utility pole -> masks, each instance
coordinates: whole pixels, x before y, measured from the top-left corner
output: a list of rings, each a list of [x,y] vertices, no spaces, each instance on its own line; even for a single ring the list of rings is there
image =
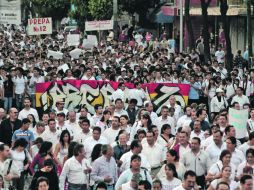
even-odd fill
[[[247,2],[247,31],[248,47],[248,58],[249,68],[253,65],[251,65],[252,63],[253,54],[252,45],[252,32],[251,17],[251,0],[246,0]]]
[[[114,30],[116,30],[117,26],[117,21],[118,7],[118,0],[113,0],[113,14],[114,26]]]
[[[179,4],[180,8],[180,52],[183,52],[183,0],[180,0],[180,6]]]

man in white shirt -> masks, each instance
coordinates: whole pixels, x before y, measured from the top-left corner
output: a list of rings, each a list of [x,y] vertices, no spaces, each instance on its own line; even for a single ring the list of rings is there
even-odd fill
[[[61,112],[57,114],[57,123],[56,128],[59,132],[60,133],[64,130],[68,130],[70,134],[70,135],[72,138],[73,139],[74,134],[74,130],[72,126],[68,124],[67,123],[65,120],[65,114],[62,112]]]
[[[185,172],[184,177],[183,183],[179,186],[173,189],[174,190],[198,190],[199,188],[196,183],[196,173],[194,171],[190,170],[189,170]]]
[[[81,132],[82,130],[82,129],[79,125],[76,115],[76,112],[74,111],[69,111],[68,114],[68,121],[67,119],[66,124],[71,126],[74,131],[74,134],[76,131]]]
[[[124,101],[123,103],[122,99],[116,99],[115,102],[115,107],[114,114],[112,115],[120,117],[123,115],[127,115],[128,117],[128,113],[125,109],[124,111]]]
[[[36,122],[40,121],[39,120],[39,118],[37,110],[36,110],[33,108],[31,108],[31,100],[29,98],[25,98],[24,101],[24,109],[22,109],[19,113],[18,119],[23,120],[25,117],[26,119],[28,115],[31,114],[34,116]]]
[[[62,100],[58,100],[56,101],[56,105],[55,109],[54,109],[56,114],[62,112],[66,115],[68,114],[68,110],[65,108],[64,107],[64,101]]]
[[[243,109],[243,105],[247,103],[249,104],[250,102],[249,103],[249,98],[247,96],[243,95],[243,91],[244,91],[242,87],[238,87],[236,90],[236,94],[233,98],[231,102],[231,106],[234,102],[238,102],[240,106],[241,109]]]
[[[115,102],[116,99],[122,99],[122,101],[125,101],[125,87],[124,83],[120,82],[122,83],[119,83],[118,88],[117,90],[113,92],[110,98],[111,102]]]
[[[42,136],[41,136],[44,141],[48,141],[52,143],[54,147],[59,141],[60,135],[59,131],[56,130],[56,121],[53,119],[49,119],[48,124],[48,126],[49,128],[43,132]]]
[[[213,132],[213,143],[208,146],[207,145],[206,151],[208,154],[212,162],[215,163],[219,160],[220,155],[222,151],[226,149],[226,145],[225,142],[222,141],[223,136],[223,132],[220,131],[220,130]]]
[[[169,108],[167,106],[163,106],[161,109],[161,116],[159,117],[155,120],[155,124],[156,124],[160,133],[162,125],[167,124],[169,124],[171,127],[171,131],[174,136],[176,132],[175,129],[175,120],[171,117],[169,115]]]
[[[101,134],[101,128],[99,127],[94,127],[93,129],[92,136],[87,138],[87,139],[83,141],[83,143],[85,150],[86,154],[86,158],[90,158],[91,156],[91,154],[95,145],[98,144],[108,144],[108,143],[107,139],[103,136]]]
[[[72,140],[79,143],[83,143],[87,138],[92,136],[92,132],[90,128],[90,121],[86,118],[83,119],[79,122],[81,130],[82,131],[78,131],[76,130],[74,134],[74,139]]]
[[[138,140],[133,140],[131,143],[130,147],[130,151],[122,155],[122,156],[119,161],[119,165],[121,165],[120,170],[122,172],[130,168],[130,163],[132,155],[135,154],[139,155],[141,158],[141,167],[143,167],[150,171],[151,169],[151,167],[146,157],[142,153],[141,155],[142,145]]]
[[[108,128],[103,132],[103,136],[108,140],[109,144],[111,144],[116,141],[116,137],[118,136],[120,129],[120,118],[116,116],[113,116],[112,120],[112,124],[110,128]]]
[[[220,46],[219,48],[218,46],[218,50],[215,52],[215,56],[219,64],[220,63],[224,63],[225,53]]]
[[[192,109],[191,106],[186,106],[184,109],[185,115],[181,116],[177,121],[177,125],[176,130],[180,127],[183,127],[183,124],[188,121],[191,123],[192,119],[191,118]]]
[[[174,95],[171,95],[169,98],[169,103],[168,107],[170,108],[174,108],[175,109],[174,116],[176,120],[177,121],[180,117],[181,115],[182,117],[182,113],[181,106],[176,103],[176,99]]]
[[[148,131],[146,134],[146,139],[147,143],[144,143],[142,147],[143,147],[142,151],[141,153],[146,157],[148,161],[151,166],[151,174],[152,176],[156,176],[159,171],[161,167],[161,165],[166,158],[166,153],[164,147],[157,143],[156,144],[155,137],[155,133],[152,131]],[[153,156],[151,156],[151,153],[153,153]]]
[[[71,189],[78,189],[83,190],[87,189],[88,183],[87,175],[86,174],[91,172],[91,168],[87,166],[87,162],[85,158],[86,157],[86,153],[83,145],[82,144],[78,144],[74,147],[73,154],[74,156],[67,160],[64,165],[61,174],[59,178],[59,182],[60,190],[64,190],[65,188],[65,183],[68,178],[68,188]]]
[[[186,170],[190,170],[194,171],[197,175],[197,184],[201,186],[202,188],[202,190],[205,186],[205,176],[208,171],[208,170],[212,164],[210,159],[206,152],[200,149],[201,142],[200,138],[196,137],[193,137],[191,141],[191,150],[184,153],[180,161],[185,166]]]
[[[43,83],[45,81],[44,78],[45,77],[40,76],[40,69],[36,67],[33,70],[33,76],[30,78],[29,83],[30,94],[32,101],[32,106],[35,107],[35,88],[37,83]]]
[[[95,113],[91,118],[91,125],[92,127],[96,126],[96,122],[97,123],[101,120],[103,111],[102,105],[98,104],[97,103],[94,107]]]
[[[155,124],[155,120],[159,117],[158,116],[153,110],[153,106],[152,102],[148,101],[145,101],[144,105],[145,103],[146,112],[147,110],[150,114],[151,119],[153,124]]]
[[[144,90],[141,87],[141,86],[140,82],[136,82],[135,84],[134,82],[134,88],[129,90],[128,100],[130,101],[132,99],[136,99],[137,101],[137,107],[142,107],[143,105],[144,100],[146,99],[146,95]]]
[[[94,75],[93,77],[91,68],[86,68],[86,72],[84,74],[81,79],[84,80],[95,80]]]
[[[254,149],[254,132],[251,132],[249,135],[249,140],[240,146],[239,145],[239,150],[241,150],[246,157],[246,151],[251,148]]]
[[[198,137],[201,141],[205,140],[205,136],[204,134],[205,132],[201,130],[201,124],[200,120],[196,119],[194,122],[193,129],[195,129],[191,132],[190,137],[191,140],[193,137]]]

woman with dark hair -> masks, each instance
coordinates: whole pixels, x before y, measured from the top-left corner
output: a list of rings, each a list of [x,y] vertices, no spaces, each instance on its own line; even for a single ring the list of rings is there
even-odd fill
[[[236,175],[239,180],[240,180],[240,179],[245,172],[244,170],[246,170],[246,167],[251,167],[252,169],[252,173],[253,175],[254,167],[254,149],[250,148],[246,151],[246,161],[242,162],[237,168],[237,175]]]
[[[5,110],[9,110],[12,106],[13,96],[13,88],[14,84],[12,80],[12,76],[10,75],[6,75],[4,78],[3,86],[4,88],[4,106]]]
[[[171,126],[168,124],[164,124],[163,126],[162,124],[161,133],[161,137],[164,141],[166,146],[168,143],[170,138],[174,137],[175,136],[171,134]]]
[[[150,116],[150,114],[146,111],[145,111],[141,114],[140,123],[141,124],[139,124],[132,129],[131,134],[131,139],[133,139],[135,135],[136,133],[137,135],[137,131],[141,130],[145,130],[146,132],[151,129],[152,122]]]
[[[101,120],[96,123],[96,127],[97,126],[101,128],[101,132],[102,132],[107,129],[111,127],[111,122],[110,120],[111,116],[111,112],[108,110],[104,110],[103,113]]]
[[[28,114],[27,117],[30,121],[31,123],[29,127],[29,129],[33,131],[36,124],[35,118],[33,114]]]
[[[14,143],[14,145],[11,151],[11,155],[13,162],[17,167],[17,168],[20,173],[20,178],[16,179],[15,180],[14,184],[16,184],[16,186],[17,190],[23,190],[24,188],[24,183],[25,171],[27,170],[32,159],[29,153],[26,149],[27,145],[28,147],[28,142],[23,138],[19,138],[21,139],[17,139]]]
[[[225,166],[230,166],[232,170],[231,171],[231,179],[234,179],[236,175],[236,167],[231,162],[231,156],[232,156],[229,150],[223,150],[220,155],[219,161],[213,164],[210,168],[206,177],[207,181],[211,181],[215,179],[217,179],[221,177],[222,168]]]
[[[179,158],[176,151],[172,149],[169,149],[166,155],[166,159],[165,163],[160,170],[157,175],[157,178],[162,179],[162,178],[166,178],[167,177],[166,175],[165,168],[167,164],[173,164],[175,166],[177,173],[177,175],[179,179],[183,179],[184,174],[186,170],[185,166],[180,162],[179,163]]]
[[[181,184],[181,180],[178,179],[178,175],[177,174],[175,165],[171,163],[170,163],[165,166],[165,171],[166,177],[160,178],[163,187],[162,190],[171,190],[180,185]]]
[[[36,190],[36,183],[39,178],[44,177],[48,179],[49,183],[49,190],[59,190],[59,180],[57,174],[53,168],[54,168],[54,163],[52,159],[48,159],[44,161],[44,167],[39,170],[34,174],[31,184],[31,190]]]
[[[35,156],[32,162],[29,167],[29,168],[33,175],[34,174],[36,169],[36,171],[40,169],[44,166],[44,161],[47,159],[53,159],[55,161],[55,165],[57,163],[54,158],[52,151],[52,146],[53,146],[51,142],[45,141],[44,141],[41,146],[38,153]]]
[[[39,177],[36,183],[36,190],[49,190],[49,180],[48,179],[44,177],[40,177],[40,179]]]
[[[71,138],[70,134],[68,130],[63,130],[61,134],[59,139],[59,143],[56,145],[54,153],[54,157],[58,159],[58,161],[61,165],[62,166],[63,166],[63,162],[64,158],[68,153],[68,148],[70,144]]]
[[[63,164],[64,166],[65,161],[72,157],[73,156],[73,152],[74,148],[78,143],[74,141],[73,141],[71,142],[70,143],[70,144],[68,148],[68,154],[64,157]]]
[[[224,166],[223,166],[221,170],[220,177],[218,179],[214,179],[211,183],[208,189],[209,190],[215,190],[217,185],[221,182],[225,182],[230,186],[230,190],[239,190],[240,188],[239,189],[239,184],[231,178],[231,174],[233,169],[228,165]]]

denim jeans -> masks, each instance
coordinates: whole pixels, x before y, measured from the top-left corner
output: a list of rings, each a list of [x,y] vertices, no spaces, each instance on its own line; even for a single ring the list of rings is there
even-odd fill
[[[68,185],[68,190],[87,190],[87,189],[86,185],[82,185],[81,187],[81,185],[77,185],[70,183]]]
[[[12,106],[12,101],[13,97],[4,97],[4,108],[8,113],[8,111]]]

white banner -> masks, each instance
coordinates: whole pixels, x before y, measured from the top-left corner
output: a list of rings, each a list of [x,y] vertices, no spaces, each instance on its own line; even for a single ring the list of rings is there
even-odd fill
[[[84,39],[83,41],[83,45],[82,43],[83,48],[88,49],[92,49],[93,47],[97,47],[98,45],[98,40],[96,36],[94,35],[87,35],[87,39]]]
[[[0,0],[0,24],[9,24],[20,25],[21,23],[21,0]]]
[[[80,35],[78,34],[68,34],[67,37],[67,42],[68,46],[78,46],[80,43]]]
[[[52,34],[52,18],[48,17],[46,18],[36,18],[28,19],[28,23],[27,30],[28,35],[35,35],[48,34]]]
[[[93,31],[104,30],[108,30],[113,29],[113,20],[104,20],[102,21],[89,21],[85,22],[85,31]]]

